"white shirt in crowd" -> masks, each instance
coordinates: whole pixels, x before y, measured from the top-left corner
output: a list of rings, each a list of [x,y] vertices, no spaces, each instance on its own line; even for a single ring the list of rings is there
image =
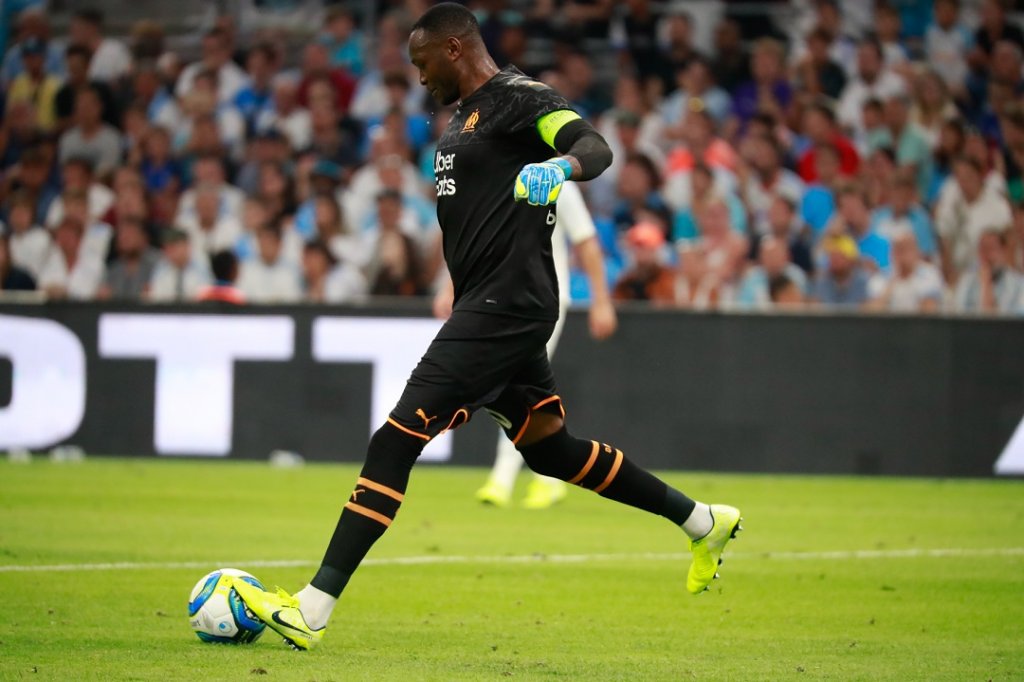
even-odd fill
[[[951,179],[942,187],[936,209],[936,229],[943,241],[950,245],[953,264],[957,272],[963,272],[975,263],[978,243],[981,236],[987,230],[1003,231],[1010,228],[1013,219],[1011,207],[1004,194],[987,182],[976,202],[968,203],[955,180]]]
[[[202,228],[194,215],[186,216],[178,222],[178,226],[188,233],[194,259],[206,261],[212,255],[223,250],[233,250],[243,232],[242,223],[233,215],[221,214],[211,229],[207,230]]]
[[[968,72],[966,57],[974,42],[973,36],[967,27],[958,23],[951,27],[948,31],[933,23],[926,31],[925,40],[925,49],[928,65],[938,73],[945,81],[949,87],[958,89],[963,86]]]
[[[91,219],[98,221],[109,211],[115,201],[115,195],[113,191],[103,184],[94,182],[90,186],[87,193],[88,212]],[[54,228],[64,217],[63,197],[58,196],[51,203],[48,209],[45,221],[47,227]]]
[[[243,262],[240,266],[239,275],[236,285],[243,293],[248,302],[269,304],[278,303],[289,303],[301,300],[302,296],[300,274],[296,267],[280,258],[273,263],[266,263],[261,257]]]
[[[355,266],[345,262],[341,262],[333,268],[327,276],[324,286],[324,302],[337,304],[357,302],[365,298],[368,292],[368,285],[365,278],[359,269]]]
[[[941,273],[935,265],[922,261],[912,273],[906,278],[901,278],[894,272],[888,284],[888,294],[887,309],[896,312],[915,313],[921,311],[923,304],[927,301],[933,301],[941,306],[944,292],[944,286]]]
[[[574,182],[564,183],[558,198],[555,227],[552,236],[552,254],[559,286],[559,297],[562,319],[571,301],[570,284],[570,256],[569,245],[575,246],[597,235],[596,228],[581,191]]]
[[[862,113],[864,104],[871,99],[877,99],[884,101],[892,97],[906,92],[906,83],[902,77],[884,68],[873,84],[868,84],[858,76],[852,79],[846,86],[841,94],[837,109],[837,116],[839,121],[843,126],[852,130],[858,136],[863,133]]]
[[[25,270],[38,280],[48,255],[52,243],[49,233],[45,229],[33,227],[20,234],[11,234],[9,240],[10,256],[13,264]]]
[[[161,258],[154,269],[149,285],[148,300],[160,302],[192,301],[197,299],[201,290],[211,284],[211,279],[208,269],[203,267],[200,263],[194,261],[181,270],[165,259]]]
[[[772,204],[776,197],[780,196],[787,199],[795,205],[799,206],[806,191],[806,185],[797,174],[787,168],[781,168],[778,172],[775,182],[769,186],[764,184],[756,174],[751,174],[748,178],[744,188],[747,207],[751,217],[751,225],[756,235],[764,235],[771,231],[768,216]]]
[[[310,112],[306,108],[298,107],[286,116],[282,116],[271,108],[265,108],[258,114],[255,125],[258,132],[263,133],[271,130],[275,130],[282,134],[288,141],[292,151],[302,151],[308,148],[312,140],[312,121]]]
[[[221,216],[238,216],[242,214],[246,194],[239,188],[224,182],[220,187],[220,194],[219,211]],[[178,223],[187,220],[195,220],[196,189],[192,188],[185,191],[181,196],[178,206],[178,211],[175,219]]]
[[[68,298],[76,300],[90,300],[94,298],[104,278],[105,268],[102,259],[97,258],[86,249],[80,247],[78,258],[73,268],[69,270],[67,262],[61,250],[54,246],[49,252],[40,274],[38,284],[39,289],[62,288],[66,290]]]
[[[223,103],[229,103],[233,102],[238,92],[248,84],[249,80],[248,76],[242,68],[232,61],[228,61],[218,69],[218,102]],[[187,66],[182,72],[175,88],[175,94],[180,100],[193,90],[194,81],[197,75],[206,68],[200,60]]]
[[[130,72],[132,65],[131,53],[123,43],[115,39],[105,37],[90,58],[88,74],[90,80],[108,82],[118,80],[124,77]]]

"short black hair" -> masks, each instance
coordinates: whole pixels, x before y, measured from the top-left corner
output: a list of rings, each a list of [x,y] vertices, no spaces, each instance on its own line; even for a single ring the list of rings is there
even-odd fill
[[[75,12],[73,18],[75,19],[91,25],[98,29],[102,29],[104,22],[104,14],[99,10],[95,8],[85,8]]]
[[[452,2],[442,2],[428,9],[413,25],[412,30],[422,30],[429,34],[461,37],[471,35],[479,35],[480,31],[479,24],[474,14],[463,5]]]
[[[222,250],[213,254],[210,259],[211,269],[215,279],[222,282],[228,282],[233,283],[237,279],[238,269],[238,262],[237,258],[233,252],[229,250]]]
[[[65,49],[65,58],[70,59],[74,57],[80,57],[87,62],[91,60],[92,53],[88,48],[82,45],[72,44]]]

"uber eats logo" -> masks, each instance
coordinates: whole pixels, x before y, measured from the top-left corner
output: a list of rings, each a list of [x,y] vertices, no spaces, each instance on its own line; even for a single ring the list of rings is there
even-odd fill
[[[455,153],[443,154],[437,153],[435,157],[434,169],[436,180],[436,191],[438,197],[447,196],[451,196],[456,194],[456,185],[454,179],[442,174],[443,172],[452,170],[454,166]]]

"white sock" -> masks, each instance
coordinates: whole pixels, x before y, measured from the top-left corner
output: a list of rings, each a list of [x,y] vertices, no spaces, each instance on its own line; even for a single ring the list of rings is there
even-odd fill
[[[681,526],[685,533],[693,540],[697,540],[706,536],[713,528],[714,522],[710,507],[704,503],[696,502],[695,508]]]
[[[307,625],[314,630],[322,629],[326,624],[336,604],[338,599],[318,589],[311,585],[307,585],[295,595],[299,602],[299,609]]]
[[[513,489],[519,472],[523,465],[522,457],[513,444],[503,433],[499,433],[499,439],[496,459],[489,478],[500,485],[510,493]]]

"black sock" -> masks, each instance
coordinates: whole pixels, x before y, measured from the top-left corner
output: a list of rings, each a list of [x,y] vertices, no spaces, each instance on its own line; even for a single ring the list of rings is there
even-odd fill
[[[411,469],[422,449],[424,443],[386,424],[374,434],[370,441],[367,458],[354,490],[343,510],[326,552],[320,569],[311,581],[313,586],[335,597],[339,597],[350,577],[376,540],[381,537],[396,515],[405,493]]]
[[[695,502],[627,459],[622,452],[609,445],[575,438],[564,427],[556,433],[538,442],[518,448],[527,464],[533,471],[590,489],[604,497],[665,517],[680,526],[695,508]]]

